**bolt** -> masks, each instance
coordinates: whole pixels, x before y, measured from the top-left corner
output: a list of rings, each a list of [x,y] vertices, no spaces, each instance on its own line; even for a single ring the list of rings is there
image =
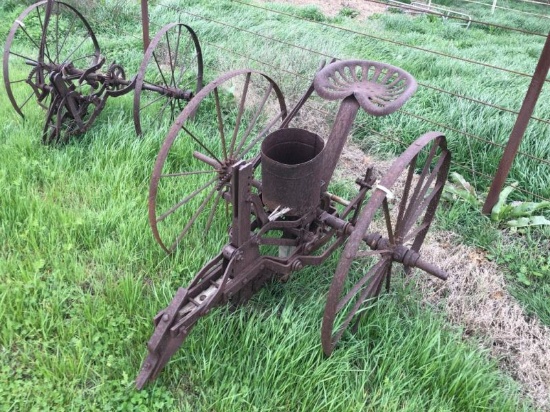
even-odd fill
[[[302,262],[300,260],[296,260],[292,265],[292,270],[298,270],[302,268],[303,266]]]
[[[167,322],[169,320],[169,316],[166,314],[165,313],[162,317],[162,321]]]

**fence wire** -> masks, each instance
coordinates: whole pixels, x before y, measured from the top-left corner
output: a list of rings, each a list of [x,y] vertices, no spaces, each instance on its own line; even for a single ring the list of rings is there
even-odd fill
[[[469,19],[462,17],[454,15],[447,15],[431,10],[421,10],[409,4],[404,3],[399,5],[399,8],[412,11],[448,18],[454,20],[458,20],[462,21],[466,23],[472,23],[480,25],[502,29],[509,31],[518,32],[524,34],[538,36],[542,37],[546,37],[546,35],[541,33],[526,30],[497,24],[473,19]],[[390,7],[396,7],[395,3],[391,4],[386,1],[382,0],[365,0],[371,3],[374,3]]]
[[[475,65],[483,66],[493,70],[499,70],[523,77],[532,77],[532,75],[451,55],[390,40],[321,22],[312,21],[292,14],[270,9],[265,7],[242,2],[238,0],[233,1],[244,6],[256,8],[282,15],[335,29],[382,40],[400,46],[440,55]],[[246,33],[252,36],[294,48],[328,59],[339,58],[336,56],[276,38],[195,13],[187,11],[179,7],[159,3],[158,6],[186,15],[234,30]],[[220,45],[204,40],[200,42],[217,49],[226,54],[230,54],[264,66],[293,77],[301,79],[308,85],[311,81],[313,74],[309,77],[272,63]],[[433,120],[401,108],[400,113],[411,118],[434,125],[462,136],[468,139],[473,139],[479,141],[503,151],[505,145],[497,143],[478,135]],[[477,105],[488,107],[508,113],[512,115],[517,115],[518,111],[497,105],[420,82],[420,86],[454,98],[467,101]],[[394,142],[406,147],[407,143],[383,133],[377,131],[359,122],[354,127],[354,129],[362,129],[383,139]],[[473,177],[477,176],[491,182],[494,176],[481,172],[470,166],[453,161],[454,165],[469,172]],[[550,166],[550,160],[519,150],[518,156],[522,156],[530,160],[546,166]],[[518,191],[537,199],[544,200],[550,200],[538,194],[518,187]],[[531,119],[544,124],[550,124],[550,120],[538,117],[532,116]],[[311,108],[326,116],[334,114],[312,106]],[[537,33],[527,32],[527,34],[542,36]],[[522,31],[512,28],[506,28],[512,31]],[[368,0],[377,3],[383,3],[375,0]]]
[[[550,18],[550,16],[544,15],[538,13],[528,12],[520,10],[513,8],[506,7],[495,5],[495,9],[499,9],[503,10],[512,11],[515,13],[527,14],[530,15],[543,18]],[[467,3],[477,4],[490,7],[493,7],[492,4],[485,3],[473,0],[460,0]]]

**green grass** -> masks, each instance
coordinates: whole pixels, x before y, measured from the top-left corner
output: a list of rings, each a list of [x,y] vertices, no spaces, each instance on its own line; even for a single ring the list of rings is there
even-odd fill
[[[147,193],[152,166],[165,134],[162,130],[136,139],[131,118],[131,96],[111,100],[87,135],[61,148],[40,145],[43,115],[38,108],[23,122],[13,111],[0,84],[0,160],[0,239],[0,362],[0,410],[187,410],[191,411],[290,410],[454,411],[481,410],[513,411],[530,409],[514,382],[499,371],[494,361],[473,343],[463,342],[460,331],[448,326],[436,309],[419,305],[420,296],[396,278],[392,292],[375,303],[356,336],[348,335],[333,356],[325,360],[320,347],[319,331],[326,293],[335,269],[336,257],[320,268],[302,270],[287,284],[270,284],[247,305],[234,311],[219,309],[201,321],[157,381],[139,393],[132,385],[146,351],[144,345],[153,331],[151,318],[168,304],[178,287],[186,285],[201,266],[219,250],[219,242],[201,243],[200,249],[185,248],[168,258],[154,242],[147,223]],[[279,15],[253,11],[231,2],[189,2],[189,10],[211,15],[221,20],[341,56],[368,57],[383,47],[370,46],[371,54],[360,52],[354,38],[333,36],[331,29],[316,29]],[[200,19],[190,19],[204,44],[208,81],[224,70],[249,65],[250,61],[221,51],[211,44],[231,48],[311,78],[319,57],[281,44],[251,50],[251,37]],[[99,40],[109,61],[115,59],[131,68],[140,62],[139,40],[124,34],[115,39],[100,27]],[[305,89],[303,77],[273,73],[292,103]],[[379,123],[380,130],[399,130],[404,137],[416,137],[424,127],[397,115],[392,123]],[[498,237],[496,231],[473,229],[479,221],[472,219],[465,225],[476,235],[471,242],[489,246]],[[157,24],[178,19],[159,8],[152,9],[152,20]],[[327,20],[313,9],[297,12],[310,19]],[[384,142],[374,143],[365,136],[365,143],[380,151]],[[2,23],[18,14],[14,9],[0,17]],[[461,218],[462,211],[454,208],[449,215]],[[428,105],[431,99],[420,94],[422,104]],[[264,64],[253,63],[268,72],[274,71]],[[441,106],[432,103],[432,113]],[[530,291],[526,300],[535,302]],[[280,10],[296,11],[279,5]]]

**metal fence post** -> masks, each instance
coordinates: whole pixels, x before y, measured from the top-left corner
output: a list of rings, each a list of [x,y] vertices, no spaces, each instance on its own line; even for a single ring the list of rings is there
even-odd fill
[[[143,42],[144,48],[144,52],[146,51],[149,45],[150,40],[149,35],[149,24],[148,5],[148,1],[146,0],[141,0],[141,4],[142,26]]]
[[[489,214],[496,203],[512,165],[529,122],[541,91],[550,67],[550,32],[549,32],[533,76],[509,139],[500,162],[484,205],[483,204],[482,213]]]

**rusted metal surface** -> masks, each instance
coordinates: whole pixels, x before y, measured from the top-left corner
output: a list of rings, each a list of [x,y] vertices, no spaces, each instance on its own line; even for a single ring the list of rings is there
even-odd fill
[[[421,266],[435,276],[446,279],[445,272],[422,263],[417,254],[433,219],[446,179],[450,163],[450,154],[446,147],[445,138],[438,133],[434,132],[421,136],[395,161],[374,190],[366,206],[362,211],[345,247],[328,294],[321,332],[324,353],[330,355],[338,341],[365,300],[379,294],[384,281],[389,285],[393,261],[402,263],[406,266]],[[366,256],[379,256],[379,261],[347,291],[342,292],[353,261],[357,259],[358,252],[365,242],[370,249],[377,252]],[[386,229],[384,233],[367,234],[377,210],[383,210]],[[419,176],[415,174],[419,151],[431,144],[426,161]],[[389,207],[388,192],[399,200],[397,217],[393,219],[387,211]],[[404,178],[405,182],[401,193],[396,193],[394,188],[400,176]],[[346,310],[347,314],[341,324],[335,326],[335,321],[340,312]],[[407,247],[405,243],[412,242],[412,246]]]
[[[148,4],[148,0],[141,0],[141,7],[142,27],[143,49],[145,53],[149,47],[150,42],[149,29],[150,26],[149,21]]]
[[[175,116],[202,86],[202,54],[196,34],[190,27],[179,23],[168,24],[161,29],[147,49],[138,76],[127,80],[124,68],[115,62],[106,66],[94,32],[82,14],[72,6],[57,0],[44,0],[30,6],[21,13],[12,26],[6,40],[3,57],[4,82],[9,100],[18,114],[24,117],[24,111],[35,101],[46,110],[46,120],[43,132],[43,142],[47,144],[67,142],[71,137],[86,132],[105,106],[108,97],[116,97],[136,90],[134,119],[137,133],[142,134],[143,118],[153,119],[158,123],[167,116],[171,122]],[[150,108],[146,116],[142,116],[143,108],[151,102],[145,96],[153,92],[161,102],[159,106]],[[30,73],[24,77],[18,77],[22,66],[30,67]],[[29,44],[35,47],[29,51]],[[154,130],[159,128],[149,124]],[[153,70],[151,61],[155,62]]]
[[[549,72],[550,66],[550,32],[549,32],[536,68],[509,139],[500,162],[482,210],[483,214],[490,214],[493,208],[498,201],[499,195],[503,188],[507,178],[532,115],[544,83]]]
[[[155,239],[166,252],[173,252],[191,230],[197,230],[202,233],[208,233],[213,222],[217,209],[227,201],[227,191],[233,177],[235,163],[244,159],[254,163],[259,163],[258,149],[254,150],[264,136],[281,125],[287,115],[287,110],[283,95],[276,83],[269,77],[257,71],[244,69],[228,72],[210,83],[197,93],[176,119],[169,131],[157,157],[153,170],[149,193],[149,220]],[[230,89],[230,85],[239,85],[243,90],[242,96],[231,101],[237,103],[234,112],[235,119],[242,119],[245,111],[251,104],[246,102],[251,84],[260,97],[258,102],[254,101],[250,120],[239,137],[233,130],[239,131],[238,127],[232,129],[234,119],[225,119],[222,112],[228,110],[224,105],[225,90]],[[217,134],[208,137],[211,142],[205,142],[186,126],[193,121],[194,116],[201,107],[206,111],[202,116],[217,126]],[[187,139],[193,148],[192,157],[184,164],[180,165],[184,170],[172,170],[166,168],[173,165],[168,160],[177,139]],[[171,223],[170,219],[178,219],[182,208],[195,208],[193,213],[187,221],[176,220]],[[189,192],[173,193],[170,186],[176,177]],[[162,205],[157,202],[159,197],[168,199],[168,204]],[[269,103],[278,108],[274,113],[270,113]],[[166,185],[168,194],[162,195],[163,185]],[[175,225],[181,225],[172,232],[171,227]],[[202,214],[207,214],[208,218],[201,220]],[[255,126],[260,128],[253,133]]]
[[[286,210],[285,216],[300,216],[317,208],[317,202],[321,194],[321,172],[323,168],[323,155],[324,141],[317,135],[302,129],[287,128],[277,130],[266,137],[261,146],[262,180],[262,200],[267,209],[272,212],[276,210]]]
[[[141,114],[143,109],[158,111],[155,117],[159,119],[168,117],[172,120],[183,108],[183,104],[187,102],[203,87],[203,62],[201,48],[196,34],[190,26],[180,23],[170,23],[161,28],[150,43],[145,53],[136,78],[133,111],[135,130],[138,135],[143,135],[142,119],[147,117]],[[166,99],[159,99],[158,94],[164,95]]]
[[[329,192],[329,183],[358,110],[362,108],[381,116],[397,110],[414,92],[416,81],[401,69],[374,62],[354,60],[330,63],[318,72],[313,83],[288,116],[281,90],[268,76],[249,70],[230,72],[206,86],[186,106],[170,130],[155,163],[149,194],[149,218],[155,239],[168,252],[189,248],[202,237],[207,242],[211,226],[224,222],[219,228],[229,225],[229,240],[215,259],[204,267],[187,288],[180,288],[171,304],[154,318],[155,330],[148,344],[148,353],[136,382],[139,389],[157,376],[200,317],[218,305],[244,303],[270,279],[288,280],[290,275],[307,265],[320,265],[337,249],[344,247],[328,296],[322,324],[322,348],[329,356],[347,328],[357,328],[365,302],[381,293],[384,284],[389,288],[393,263],[401,263],[407,272],[415,266],[444,281],[448,275],[435,265],[422,259],[419,252],[434,216],[449,169],[450,157],[444,136],[436,132],[427,133],[416,140],[394,163],[377,184],[377,172],[370,166],[357,178],[358,192],[348,200]],[[325,148],[316,133],[287,127],[314,89],[322,97],[341,100],[341,105]],[[381,215],[383,229],[369,232],[376,214]],[[209,119],[214,130],[197,126],[195,115],[203,121]],[[182,147],[187,147],[188,157],[174,163]],[[175,188],[179,178],[188,192],[178,193]],[[279,253],[274,253],[270,246],[279,246]]]
[[[331,178],[346,140],[340,137],[349,134],[355,118],[360,107],[368,113],[377,116],[388,115],[399,109],[416,91],[417,84],[414,78],[407,72],[397,67],[378,62],[353,60],[332,63],[319,71],[314,80],[315,90],[319,96],[329,100],[342,100],[341,104],[328,140],[325,157],[328,160],[322,177],[326,187]]]

